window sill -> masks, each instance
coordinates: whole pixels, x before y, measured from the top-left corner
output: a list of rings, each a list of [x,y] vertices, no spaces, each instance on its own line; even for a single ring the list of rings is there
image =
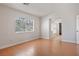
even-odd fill
[[[17,34],[24,33],[31,33],[35,31],[26,31],[24,32],[16,32]]]
[[[18,33],[26,33],[24,32],[15,32]]]

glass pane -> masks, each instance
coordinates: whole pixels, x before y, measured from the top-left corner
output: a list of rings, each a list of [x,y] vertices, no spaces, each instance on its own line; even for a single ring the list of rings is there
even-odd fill
[[[27,19],[25,23],[25,31],[33,31],[33,19]]]
[[[16,20],[16,32],[20,32],[24,31],[25,27],[25,25],[24,20]]]

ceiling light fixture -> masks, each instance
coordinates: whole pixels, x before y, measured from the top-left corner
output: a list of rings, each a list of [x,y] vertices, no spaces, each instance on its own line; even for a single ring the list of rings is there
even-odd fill
[[[23,5],[29,5],[31,3],[23,3]]]

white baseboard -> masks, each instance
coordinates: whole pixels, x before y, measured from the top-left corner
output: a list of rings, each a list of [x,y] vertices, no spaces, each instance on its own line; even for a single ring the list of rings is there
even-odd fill
[[[40,37],[43,39],[49,39],[49,37]]]
[[[45,39],[49,39],[49,37],[41,36],[41,38]]]
[[[76,41],[72,41],[66,40],[61,40],[64,42],[75,43],[76,43]]]
[[[7,48],[12,46],[20,44],[33,40],[37,39],[39,38],[35,38],[27,40],[26,40],[14,43],[7,45],[5,45],[1,47],[0,48],[1,49]]]

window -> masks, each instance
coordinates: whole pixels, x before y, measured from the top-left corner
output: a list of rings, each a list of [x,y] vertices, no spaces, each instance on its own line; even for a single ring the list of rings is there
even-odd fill
[[[26,18],[24,17],[20,17],[17,19],[16,20],[16,33],[25,32],[33,32],[34,30],[34,21],[33,17],[30,16]]]

